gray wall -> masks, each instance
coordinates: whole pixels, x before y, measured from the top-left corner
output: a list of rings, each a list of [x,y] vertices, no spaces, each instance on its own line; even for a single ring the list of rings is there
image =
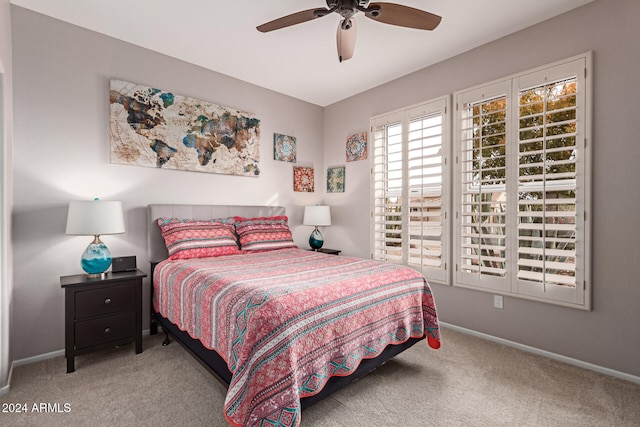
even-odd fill
[[[592,221],[592,261],[593,311],[588,312],[506,297],[503,310],[494,309],[491,294],[447,286],[433,285],[439,314],[442,321],[640,377],[640,277],[636,266],[640,257],[638,215],[640,211],[640,139],[638,131],[637,103],[640,98],[640,25],[640,0],[598,0],[560,16],[325,108],[325,163],[333,163],[344,157],[344,139],[351,131],[368,129],[370,117],[425,101],[469,87],[589,51],[593,51],[593,141],[593,208],[589,215]],[[327,199],[332,205],[345,206],[344,213],[335,219],[349,233],[344,238],[338,233],[327,236],[334,246],[346,248],[359,255],[369,256],[368,208],[369,204],[369,164],[347,164],[347,193]]]
[[[322,168],[323,120],[322,108],[101,35],[12,5],[13,39],[15,152],[14,189],[14,320],[11,336],[14,361],[64,348],[64,325],[63,292],[59,284],[59,276],[80,273],[80,255],[92,238],[64,235],[69,200],[90,200],[97,197],[107,200],[122,200],[125,210],[126,234],[102,237],[114,256],[137,255],[139,267],[149,272],[146,250],[146,204],[153,203],[249,204],[278,204],[286,206],[297,243],[304,246],[311,227],[301,226],[303,205],[321,202],[322,193],[293,193],[292,163],[273,161],[273,132],[297,136],[299,162]],[[258,178],[189,172],[109,164],[109,81],[111,77],[155,87],[253,113],[261,120],[261,173]],[[321,188],[322,174],[316,174],[316,188]],[[145,294],[148,290],[148,278],[145,282]]]

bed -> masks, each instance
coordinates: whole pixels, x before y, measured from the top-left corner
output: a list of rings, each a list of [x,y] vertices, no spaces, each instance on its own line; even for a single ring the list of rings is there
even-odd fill
[[[153,204],[148,206],[148,247],[152,273],[151,334],[157,333],[158,324],[166,334],[181,344],[228,389],[223,412],[229,423],[238,426],[263,425],[300,425],[302,410],[361,377],[423,339],[435,350],[440,346],[438,320],[431,290],[425,278],[411,268],[358,258],[330,255],[299,248],[293,242],[283,206],[237,206]]]

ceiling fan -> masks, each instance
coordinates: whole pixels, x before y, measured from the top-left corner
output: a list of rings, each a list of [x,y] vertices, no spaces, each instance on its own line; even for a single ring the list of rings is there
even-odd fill
[[[274,20],[258,26],[257,30],[264,33],[320,18],[335,12],[342,17],[337,30],[337,45],[339,62],[352,58],[356,39],[356,22],[353,16],[359,12],[363,12],[367,18],[387,24],[410,28],[425,30],[433,30],[438,26],[441,20],[440,16],[418,9],[393,3],[379,2],[372,3],[368,0],[326,0],[327,8],[321,8],[311,9],[291,14]]]

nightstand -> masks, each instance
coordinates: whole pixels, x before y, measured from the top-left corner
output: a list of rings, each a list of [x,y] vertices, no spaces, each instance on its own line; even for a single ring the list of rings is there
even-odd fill
[[[108,273],[102,278],[91,278],[84,274],[60,277],[60,283],[65,292],[65,356],[67,360],[67,373],[74,372],[74,357],[78,355],[113,346],[125,344],[134,341],[136,354],[142,353],[142,279],[147,276],[143,271],[137,270],[130,272]]]
[[[328,254],[335,255],[339,255],[341,252],[341,250],[330,249],[326,248],[322,248],[315,250],[311,249],[314,251],[323,253]]]

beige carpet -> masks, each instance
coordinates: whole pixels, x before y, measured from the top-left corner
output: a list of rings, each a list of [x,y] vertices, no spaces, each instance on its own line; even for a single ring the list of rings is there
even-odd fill
[[[373,373],[303,412],[301,426],[640,426],[640,386],[446,329],[443,334],[443,347],[435,352],[423,342],[416,345]],[[65,360],[61,357],[19,367],[14,370],[10,393],[0,398],[2,409],[9,409],[5,404],[26,404],[29,413],[0,413],[0,426],[226,426],[222,411],[225,389],[176,343],[161,347],[162,334],[144,338],[144,352],[136,356],[131,346],[77,357],[75,373],[66,374]],[[33,411],[41,402],[60,412],[46,413]]]

